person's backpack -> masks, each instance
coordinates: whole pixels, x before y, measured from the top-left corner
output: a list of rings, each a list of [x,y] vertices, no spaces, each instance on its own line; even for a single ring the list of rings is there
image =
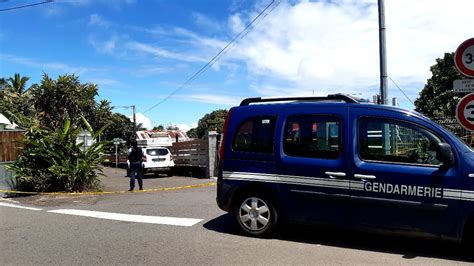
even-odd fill
[[[129,161],[132,162],[140,162],[142,159],[143,155],[143,151],[139,148],[132,148],[132,149],[129,156]]]

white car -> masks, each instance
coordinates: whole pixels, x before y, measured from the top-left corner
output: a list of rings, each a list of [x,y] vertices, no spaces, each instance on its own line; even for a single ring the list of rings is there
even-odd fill
[[[147,147],[142,149],[145,159],[142,163],[142,167],[143,173],[164,173],[168,175],[168,176],[172,176],[172,168],[175,165],[170,152],[168,148],[162,147]],[[129,176],[130,169],[130,164],[127,159],[127,176]]]

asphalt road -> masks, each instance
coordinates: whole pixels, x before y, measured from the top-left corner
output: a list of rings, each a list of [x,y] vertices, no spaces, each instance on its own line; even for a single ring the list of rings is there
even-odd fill
[[[459,246],[451,243],[369,234],[315,227],[288,225],[283,226],[273,239],[260,239],[242,236],[231,216],[218,209],[215,203],[215,186],[140,193],[136,192],[107,195],[63,196],[39,196],[10,199],[0,199],[0,265],[19,264],[68,264],[179,264],[312,264],[337,265],[398,264],[431,265],[464,264],[471,263],[459,252]],[[63,210],[85,210],[112,213],[167,217],[203,219],[196,224],[188,227],[182,226],[131,222],[85,217],[48,212]],[[153,188],[205,183],[210,180],[177,177],[149,178],[145,180],[145,188]],[[116,182],[106,183],[108,189],[118,188],[126,179],[117,172]],[[20,209],[8,205],[34,207],[42,210]]]

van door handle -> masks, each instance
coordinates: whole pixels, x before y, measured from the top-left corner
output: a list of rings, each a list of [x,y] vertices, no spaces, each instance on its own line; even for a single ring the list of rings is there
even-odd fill
[[[376,176],[374,175],[366,175],[358,174],[354,174],[354,178],[363,179],[376,179]]]
[[[331,178],[341,177],[345,177],[346,175],[346,173],[342,172],[328,172],[330,171],[324,173],[329,176]]]

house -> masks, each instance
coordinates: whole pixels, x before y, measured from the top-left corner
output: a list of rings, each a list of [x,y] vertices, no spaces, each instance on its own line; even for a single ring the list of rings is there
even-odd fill
[[[165,131],[151,130],[147,130],[143,131],[136,131],[136,137],[138,145],[142,147],[151,146],[172,147],[173,143],[177,142],[188,141],[189,139],[185,132],[178,130],[169,130]]]

